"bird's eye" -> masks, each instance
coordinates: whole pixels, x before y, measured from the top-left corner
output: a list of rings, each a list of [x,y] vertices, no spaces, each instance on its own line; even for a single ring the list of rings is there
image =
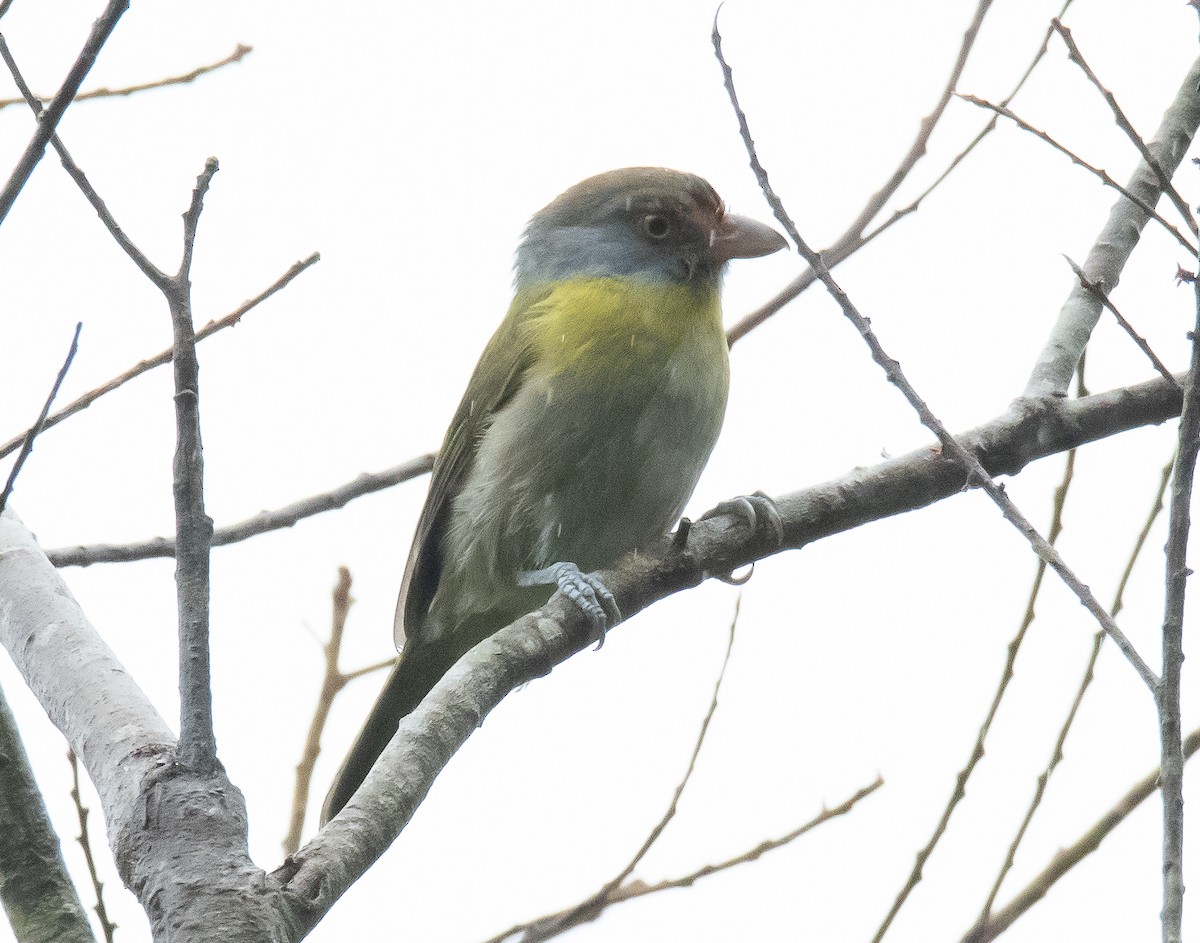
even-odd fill
[[[651,214],[643,218],[643,226],[646,233],[650,238],[657,241],[666,238],[670,231],[670,223],[668,219],[661,215]]]

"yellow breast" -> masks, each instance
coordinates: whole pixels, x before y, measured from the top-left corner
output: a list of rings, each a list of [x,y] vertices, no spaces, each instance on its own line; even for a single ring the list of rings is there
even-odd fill
[[[578,278],[557,282],[548,296],[530,309],[526,329],[538,356],[539,371],[551,376],[566,372],[578,375],[610,375],[616,370],[626,382],[636,385],[643,380],[658,385],[661,372],[674,366],[676,372],[694,373],[697,380],[719,383],[726,370],[727,355],[717,291],[637,278]]]

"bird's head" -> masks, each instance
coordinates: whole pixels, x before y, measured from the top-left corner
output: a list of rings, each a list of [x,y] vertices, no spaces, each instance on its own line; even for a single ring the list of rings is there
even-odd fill
[[[754,258],[772,253],[788,245],[782,236],[764,224],[726,212],[723,202],[711,186],[699,176],[664,168],[625,168],[590,177],[565,191],[530,220],[516,258],[516,283],[518,290],[576,277],[642,277],[704,287],[716,286],[727,261],[736,258]]]

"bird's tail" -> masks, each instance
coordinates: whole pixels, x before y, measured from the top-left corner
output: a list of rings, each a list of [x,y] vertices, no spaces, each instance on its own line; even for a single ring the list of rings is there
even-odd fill
[[[321,821],[322,826],[335,816],[355,793],[395,733],[401,719],[413,711],[425,696],[452,665],[460,653],[453,649],[413,646],[411,651],[407,648],[389,675],[365,723],[333,781],[322,810]]]

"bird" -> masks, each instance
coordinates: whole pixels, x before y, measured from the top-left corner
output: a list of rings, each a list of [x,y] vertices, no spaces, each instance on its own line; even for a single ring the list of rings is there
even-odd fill
[[[729,363],[720,302],[722,278],[729,260],[765,256],[788,245],[779,233],[763,223],[728,212],[714,188],[700,176],[660,167],[633,167],[601,173],[572,186],[531,217],[515,254],[513,302],[476,366],[435,460],[431,483],[402,580],[394,625],[400,656],[327,795],[321,821],[328,821],[349,801],[404,718],[467,650],[509,623],[544,604],[556,587],[584,610],[599,641],[620,616],[616,603],[595,572],[664,534],[678,521],[717,440],[723,422],[729,386]]]

